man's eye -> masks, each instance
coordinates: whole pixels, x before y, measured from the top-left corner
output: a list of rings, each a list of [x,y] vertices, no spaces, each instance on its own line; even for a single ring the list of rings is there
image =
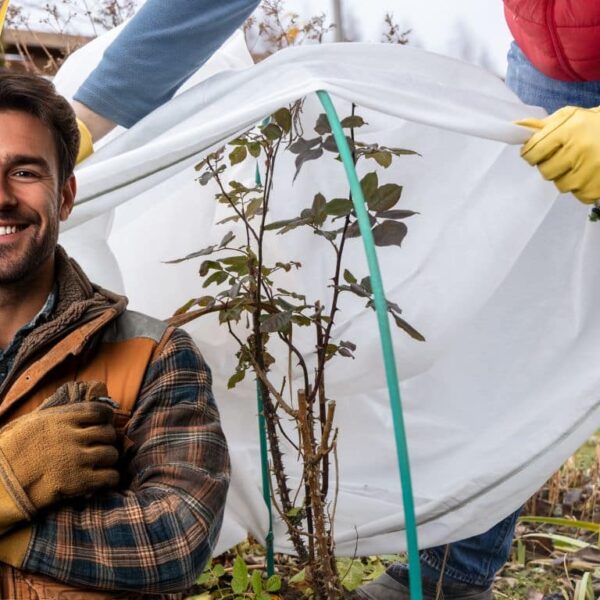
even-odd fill
[[[37,174],[33,172],[28,170],[21,169],[13,172],[13,176],[19,178],[33,178],[37,177]]]

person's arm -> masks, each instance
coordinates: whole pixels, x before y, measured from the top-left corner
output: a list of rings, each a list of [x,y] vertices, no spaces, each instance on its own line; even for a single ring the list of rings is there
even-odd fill
[[[180,591],[190,586],[211,555],[221,525],[229,477],[229,462],[226,444],[212,392],[210,371],[191,339],[183,330],[175,330],[161,353],[149,367],[134,412],[124,434],[134,443],[126,457],[128,481],[120,492],[107,491],[63,506],[34,521],[29,542],[21,551],[21,556],[8,562],[17,568],[51,577],[70,584],[91,588],[157,593]],[[7,545],[22,543],[22,532],[0,538],[0,554]]]
[[[233,32],[242,25],[258,4],[259,0],[148,0],[107,49],[100,63],[81,86],[74,96],[78,116],[85,122],[95,142],[105,134],[112,123],[130,127],[171,98],[184,81],[206,62]],[[85,114],[84,108],[97,116]]]

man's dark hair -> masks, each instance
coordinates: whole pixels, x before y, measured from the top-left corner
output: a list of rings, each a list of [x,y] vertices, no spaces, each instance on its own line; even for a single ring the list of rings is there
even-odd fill
[[[44,78],[30,74],[14,73],[0,68],[0,111],[13,110],[27,113],[39,119],[52,131],[57,152],[59,175],[59,183],[61,187],[73,172],[78,152],[80,137],[75,115],[72,108],[66,99],[57,93],[53,84]]]

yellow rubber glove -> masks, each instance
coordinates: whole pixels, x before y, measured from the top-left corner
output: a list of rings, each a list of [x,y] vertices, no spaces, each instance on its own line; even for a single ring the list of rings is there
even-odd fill
[[[80,134],[80,142],[79,151],[76,161],[77,165],[88,157],[93,153],[93,141],[92,136],[87,126],[81,119],[77,118],[77,122]]]
[[[521,155],[531,166],[537,166],[544,178],[553,181],[562,193],[571,192],[583,203],[590,204],[600,199],[600,107],[590,109],[568,106],[560,109],[545,119],[524,119],[515,123],[537,130],[522,147]]]

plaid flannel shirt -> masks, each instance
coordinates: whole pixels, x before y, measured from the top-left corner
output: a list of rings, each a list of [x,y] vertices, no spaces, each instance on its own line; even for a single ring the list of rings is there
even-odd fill
[[[227,450],[211,388],[210,370],[187,333],[176,329],[161,353],[148,368],[136,406],[124,433],[137,448],[125,467],[129,481],[124,490],[99,493],[92,497],[77,500],[45,513],[34,523],[33,534],[22,568],[82,587],[155,593],[180,591],[191,585],[211,555],[220,527],[229,478],[229,463]]]

